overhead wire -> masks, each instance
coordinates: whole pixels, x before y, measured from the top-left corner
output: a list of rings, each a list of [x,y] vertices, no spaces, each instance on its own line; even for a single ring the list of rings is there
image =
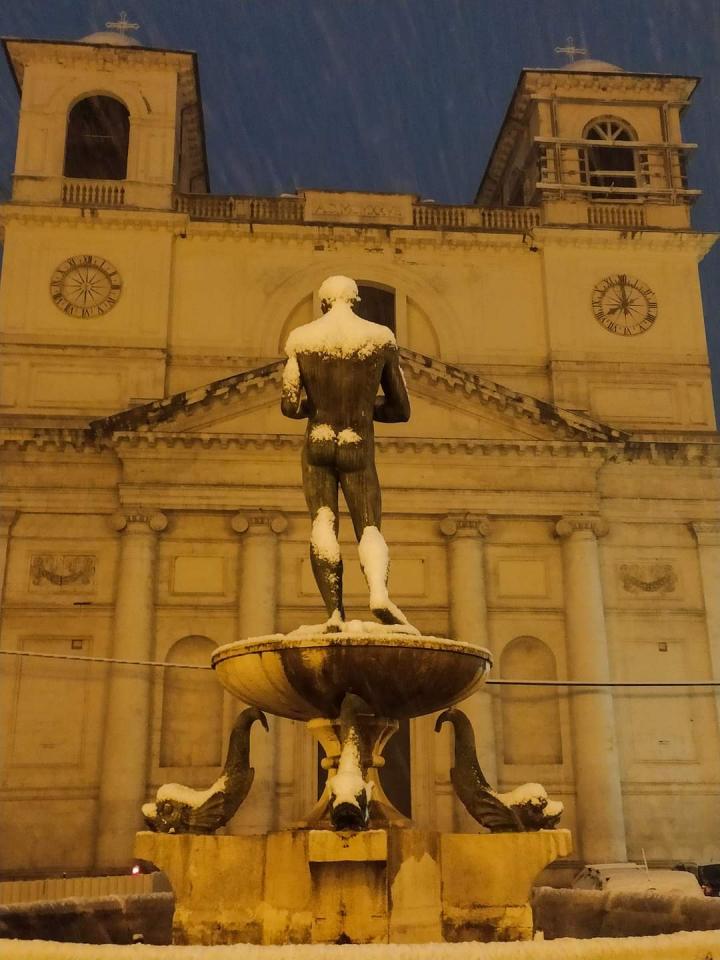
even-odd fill
[[[618,688],[707,688],[720,687],[720,680],[637,681],[604,681],[559,679],[553,680],[538,680],[506,679],[498,678],[485,681],[486,685],[501,686],[545,687]],[[212,665],[178,663],[162,661],[142,660],[134,660],[121,658],[89,656],[73,654],[46,653],[35,651],[1,649],[0,655],[46,659],[135,666],[143,666],[166,669],[179,669],[212,670]]]

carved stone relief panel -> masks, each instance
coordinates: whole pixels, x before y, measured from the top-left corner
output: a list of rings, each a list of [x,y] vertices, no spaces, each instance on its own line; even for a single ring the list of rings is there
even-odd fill
[[[89,554],[61,553],[31,554],[30,564],[29,589],[34,592],[94,592],[97,561],[97,557]]]
[[[678,577],[673,565],[667,562],[635,562],[637,563],[619,563],[617,570],[619,583],[623,592],[634,595],[646,595],[671,594],[676,593],[678,585]]]

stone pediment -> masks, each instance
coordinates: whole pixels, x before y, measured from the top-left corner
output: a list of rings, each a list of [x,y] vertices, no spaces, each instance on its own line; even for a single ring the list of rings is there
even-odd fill
[[[401,350],[402,362],[412,403],[412,417],[408,424],[377,424],[377,435],[409,439],[426,438],[526,440],[621,441],[627,439],[627,434],[586,417],[580,416],[458,368],[407,350]],[[248,371],[95,421],[90,425],[94,435],[103,436],[129,432],[182,435],[298,435],[305,431],[305,422],[288,420],[279,412],[283,361],[277,361],[266,366]]]

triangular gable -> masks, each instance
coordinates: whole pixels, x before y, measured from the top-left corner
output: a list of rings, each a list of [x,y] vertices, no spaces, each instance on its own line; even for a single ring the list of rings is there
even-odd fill
[[[406,438],[431,437],[520,440],[525,439],[545,440],[618,441],[627,439],[627,434],[606,425],[578,415],[440,361],[403,349],[401,355],[413,412],[409,424],[377,424],[377,435],[392,435]],[[283,361],[277,361],[266,366],[245,372],[92,422],[90,428],[97,435],[107,435],[117,432],[143,432],[183,434],[297,434],[305,431],[304,421],[294,421],[283,418],[279,406]]]

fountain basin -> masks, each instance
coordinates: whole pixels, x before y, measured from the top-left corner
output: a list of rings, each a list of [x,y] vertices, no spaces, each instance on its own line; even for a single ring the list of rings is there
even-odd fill
[[[275,635],[239,641],[218,648],[212,655],[212,665],[224,687],[244,702],[281,717],[302,720],[338,717],[344,694],[353,693],[362,698],[377,716],[399,719],[427,715],[465,699],[482,684],[492,664],[491,654],[483,648],[442,638],[408,635],[380,630],[371,634],[343,632],[293,636]]]

